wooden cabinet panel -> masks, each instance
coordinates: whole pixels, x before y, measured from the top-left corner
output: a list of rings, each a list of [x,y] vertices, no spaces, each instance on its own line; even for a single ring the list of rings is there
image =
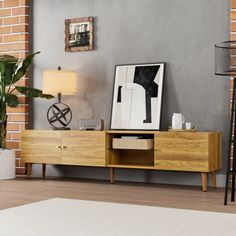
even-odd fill
[[[105,166],[105,132],[101,131],[54,131],[50,130],[46,131],[27,130],[22,132],[22,158],[24,162],[29,163],[35,163],[58,164],[74,165],[93,166]]]
[[[105,131],[63,131],[62,134],[62,144],[64,145],[81,146],[86,147],[99,146],[103,146],[104,148],[105,142]]]
[[[24,130],[26,131],[22,131],[21,139],[22,139],[21,145],[22,153],[22,158],[24,162],[29,163],[41,163],[56,164],[60,164],[61,162],[61,149],[57,147],[60,146],[61,142],[60,131],[38,131]]]
[[[62,139],[62,146],[64,147],[62,150],[62,164],[72,165],[95,166],[105,166],[105,131],[69,131],[63,132]]]
[[[209,136],[209,169],[210,171],[214,171],[220,169],[221,165],[221,141],[222,143],[221,137],[221,133],[219,132],[215,133],[210,133]]]
[[[89,149],[86,147],[77,147],[75,148],[71,146],[66,149],[68,150],[63,149],[62,152],[63,153],[62,158],[62,164],[67,165],[72,165],[91,166],[105,166],[105,149],[101,147],[97,147],[89,148]]]
[[[209,158],[212,160],[210,161],[216,163],[220,158],[220,154],[218,153],[213,154],[214,150],[219,150],[220,143],[217,141],[214,142],[214,148],[210,144],[210,138],[213,139],[219,137],[219,133],[199,132],[161,132],[156,135],[155,140],[155,161],[154,159],[156,169],[165,170],[190,171],[208,172],[212,169],[209,165]],[[220,166],[216,164],[215,169]],[[215,165],[212,162],[212,166]],[[211,146],[212,152],[210,149]]]

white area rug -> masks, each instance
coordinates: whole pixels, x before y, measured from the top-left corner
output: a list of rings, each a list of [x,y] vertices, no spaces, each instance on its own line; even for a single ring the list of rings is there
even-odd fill
[[[76,200],[64,199],[52,199],[48,200],[0,211],[0,235],[5,236],[86,236],[150,236],[148,235],[159,236],[212,236],[236,236],[236,214],[217,213],[200,211],[196,211],[166,208],[143,206],[100,202]]]

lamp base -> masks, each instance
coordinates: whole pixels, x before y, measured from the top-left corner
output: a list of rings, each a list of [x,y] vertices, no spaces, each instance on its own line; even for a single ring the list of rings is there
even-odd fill
[[[68,126],[72,118],[72,112],[68,105],[67,105],[63,103],[56,103],[49,107],[47,114],[47,118],[50,125],[53,130],[70,130],[70,128],[66,126]]]
[[[55,127],[51,127],[52,130],[70,130],[70,127],[63,127],[57,128]]]

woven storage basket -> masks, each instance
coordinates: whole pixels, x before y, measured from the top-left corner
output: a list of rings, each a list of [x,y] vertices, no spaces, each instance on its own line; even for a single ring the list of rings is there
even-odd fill
[[[153,149],[153,139],[131,139],[113,138],[113,149],[123,149],[140,150],[148,150]]]

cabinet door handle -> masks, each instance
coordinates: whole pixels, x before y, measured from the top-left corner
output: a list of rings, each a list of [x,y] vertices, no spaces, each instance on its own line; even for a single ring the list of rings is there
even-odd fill
[[[61,149],[63,147],[59,145],[58,145],[55,147]]]
[[[66,146],[62,146],[62,149],[66,149],[68,147]]]

